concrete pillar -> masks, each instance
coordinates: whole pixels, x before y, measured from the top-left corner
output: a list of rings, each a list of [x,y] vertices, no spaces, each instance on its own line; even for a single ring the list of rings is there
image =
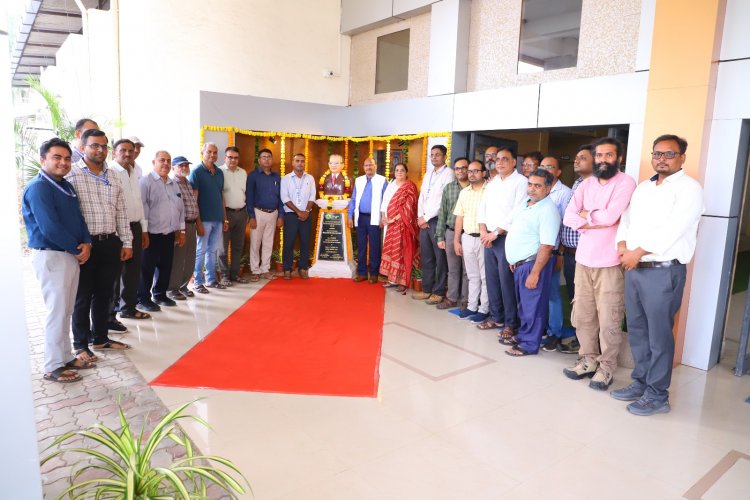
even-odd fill
[[[428,96],[459,93],[466,91],[467,80],[469,37],[471,10],[471,0],[443,0],[432,5],[431,12],[431,28],[429,58],[428,87]]]

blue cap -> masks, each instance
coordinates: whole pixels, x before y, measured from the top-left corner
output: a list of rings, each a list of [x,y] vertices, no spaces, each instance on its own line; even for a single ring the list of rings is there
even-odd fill
[[[184,163],[193,164],[187,160],[188,159],[183,156],[178,156],[172,159],[172,166],[178,165]]]

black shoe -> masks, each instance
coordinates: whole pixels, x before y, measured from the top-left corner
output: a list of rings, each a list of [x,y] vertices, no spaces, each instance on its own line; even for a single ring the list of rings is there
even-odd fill
[[[149,312],[156,312],[161,310],[160,306],[155,303],[154,302],[149,300],[150,301],[144,301],[138,302],[137,307],[142,310]]]
[[[542,345],[542,349],[547,352],[553,352],[557,350],[557,346],[561,343],[560,338],[557,337],[549,336],[547,342]]]
[[[572,341],[566,342],[561,341],[557,346],[557,350],[562,353],[569,354],[578,354],[580,347],[579,341],[574,337]]]
[[[129,330],[124,324],[116,319],[110,319],[108,323],[108,331],[115,333],[125,333]]]
[[[154,297],[154,303],[163,306],[173,307],[177,305],[176,301],[173,300],[167,297]]]

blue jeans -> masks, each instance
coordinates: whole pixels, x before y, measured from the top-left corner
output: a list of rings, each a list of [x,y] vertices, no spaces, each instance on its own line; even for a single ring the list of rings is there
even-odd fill
[[[223,222],[203,222],[204,232],[204,236],[198,236],[197,240],[196,259],[194,271],[194,286],[204,285],[204,278],[203,269],[205,263],[206,275],[206,283],[213,283],[217,281],[216,269],[218,249],[222,243],[222,238]]]

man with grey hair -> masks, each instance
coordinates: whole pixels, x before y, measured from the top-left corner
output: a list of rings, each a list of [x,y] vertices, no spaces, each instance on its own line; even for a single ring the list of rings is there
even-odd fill
[[[173,178],[179,189],[184,207],[185,223],[185,245],[181,247],[177,246],[174,249],[172,268],[167,297],[173,300],[184,300],[188,297],[193,297],[195,293],[188,288],[188,284],[193,275],[196,259],[197,231],[204,235],[204,230],[200,218],[196,196],[188,179],[190,172],[190,162],[183,156],[177,156],[172,159]]]
[[[223,237],[223,252],[219,259],[219,263],[222,274],[221,283],[225,286],[232,286],[232,282],[248,283],[247,279],[240,276],[240,263],[245,241],[245,237],[248,218],[246,207],[246,193],[247,173],[239,164],[240,156],[240,149],[235,146],[228,146],[225,151],[225,163],[221,168],[224,175],[224,188],[223,192],[226,205],[225,209],[229,226]]]

